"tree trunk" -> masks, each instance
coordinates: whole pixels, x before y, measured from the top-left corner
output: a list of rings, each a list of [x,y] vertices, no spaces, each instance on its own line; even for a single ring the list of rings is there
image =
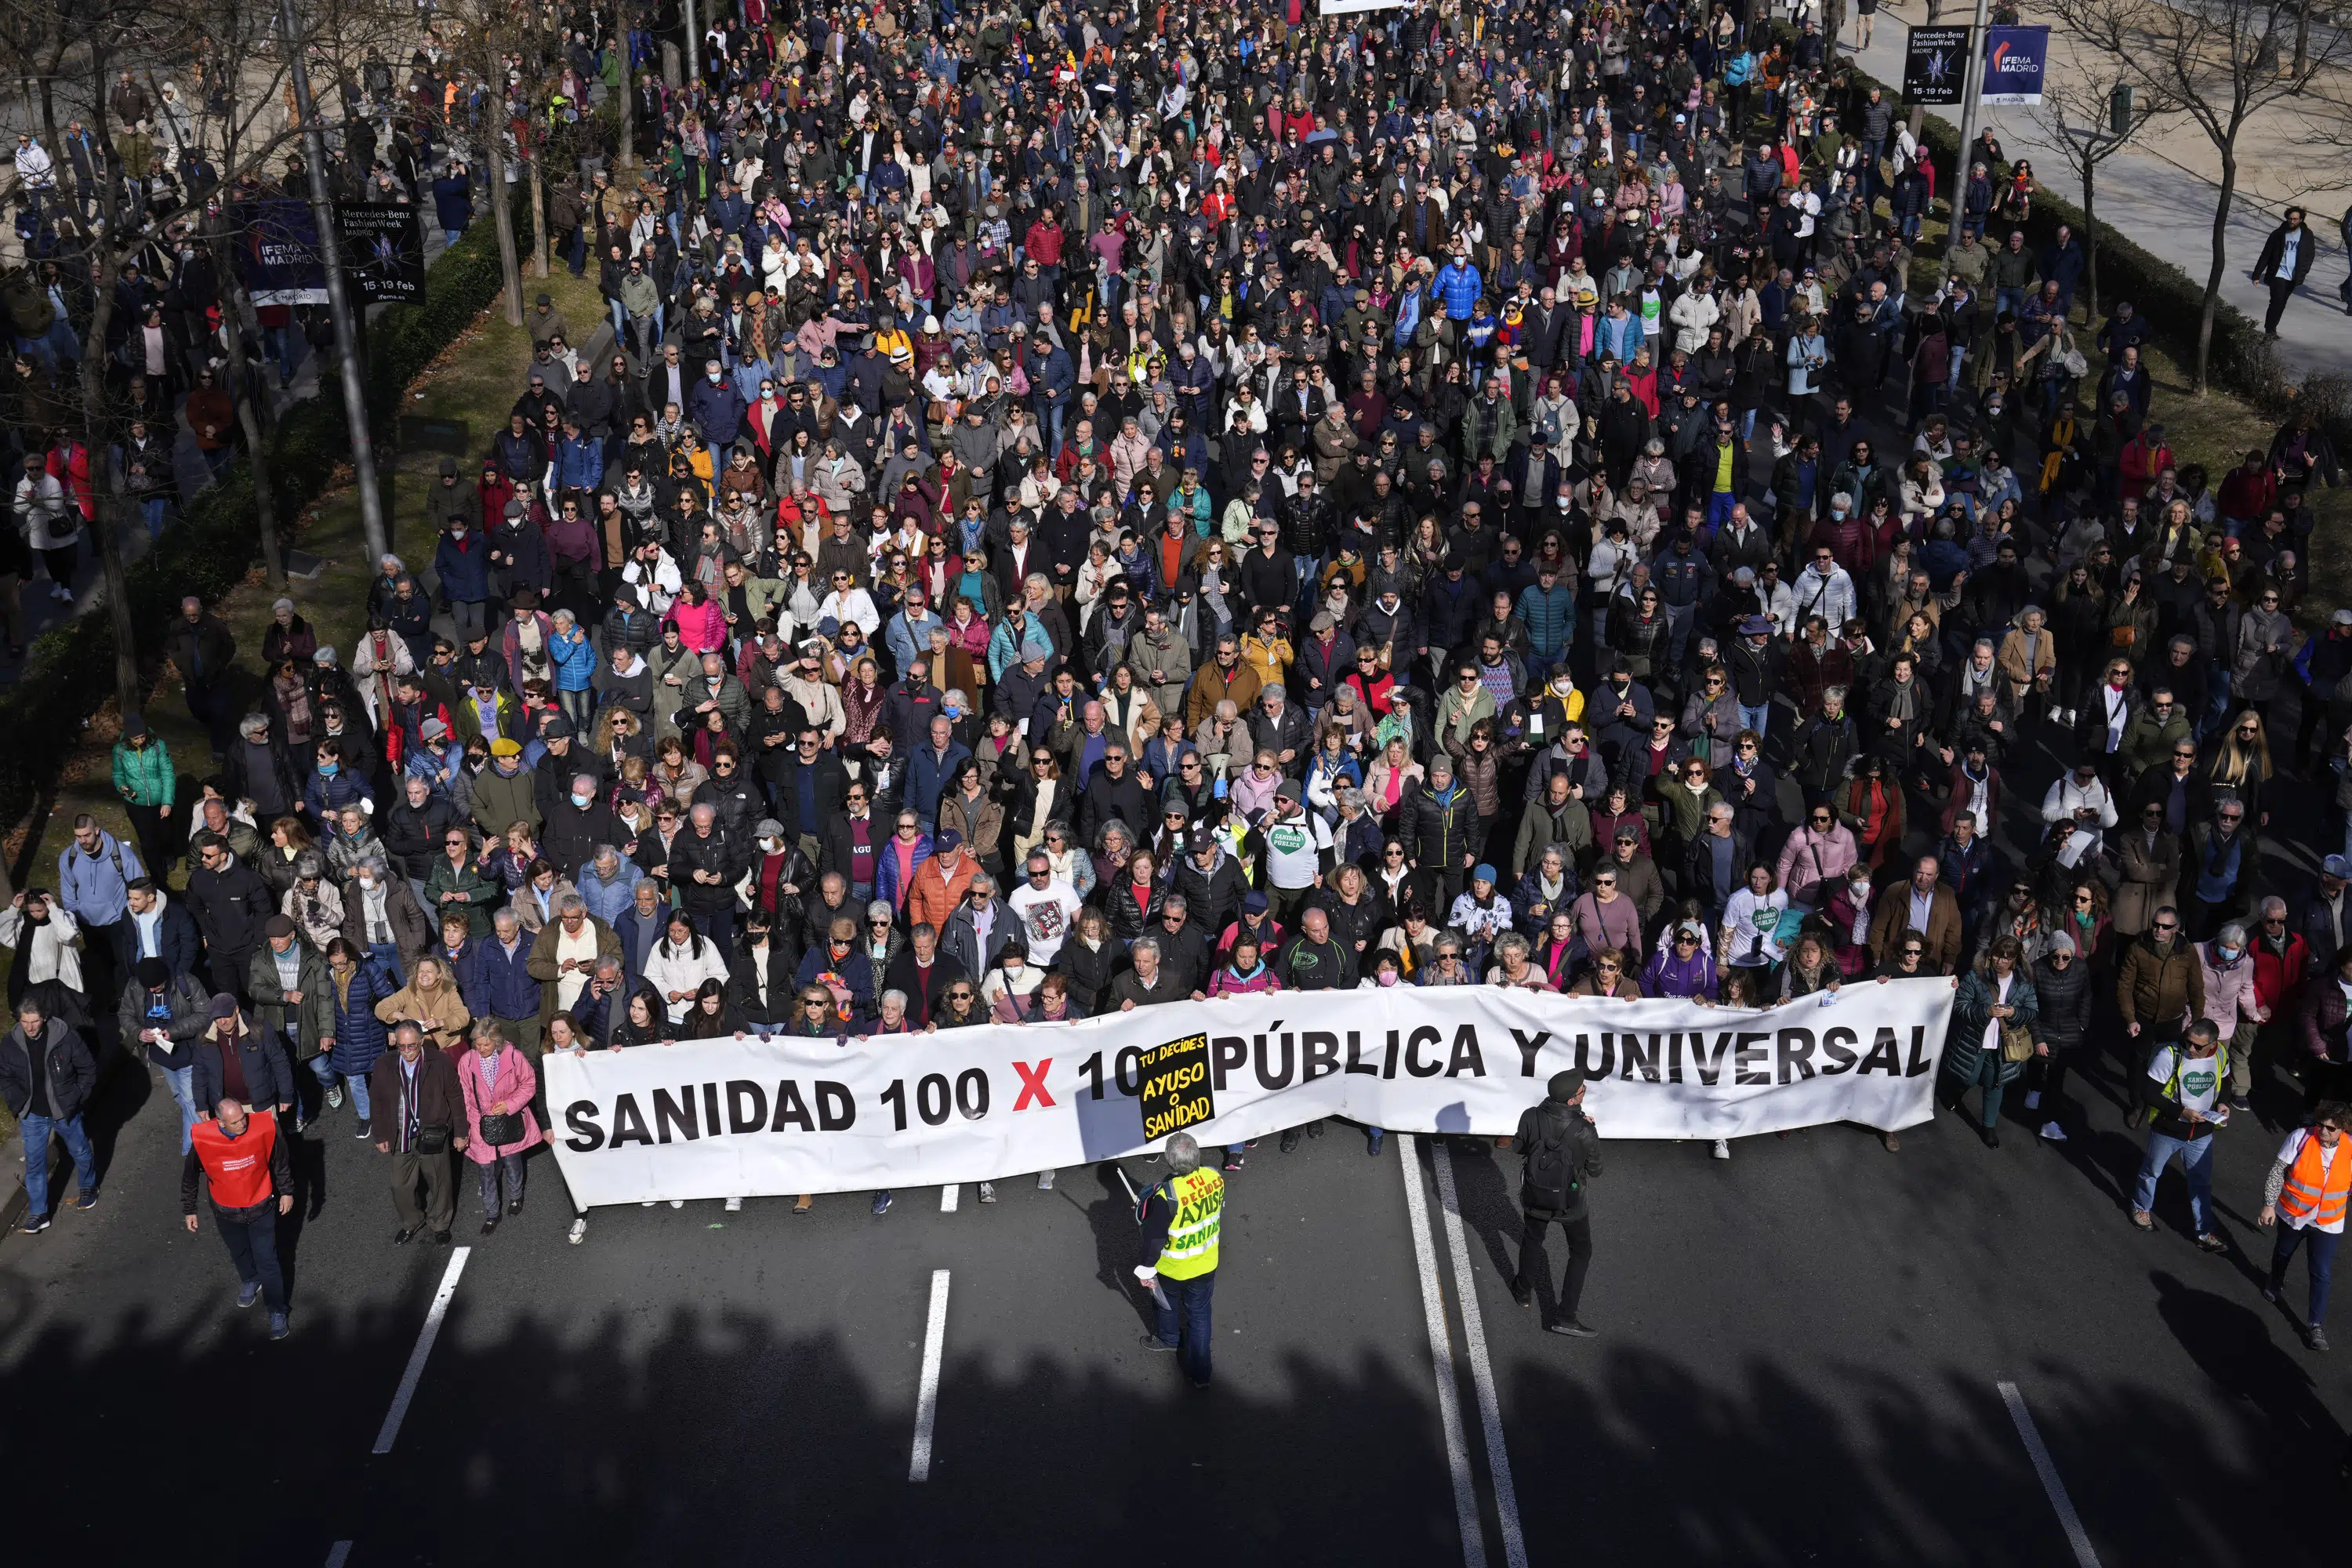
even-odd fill
[[[2296,28],[2292,73],[2299,79],[2304,77],[2307,66],[2310,6],[2314,0],[2306,0],[2296,7]]]
[[[104,226],[96,241],[92,258],[93,313],[80,354],[81,435],[85,446],[93,514],[89,523],[100,555],[111,627],[119,711],[125,715],[137,711],[142,699],[136,652],[136,630],[130,604],[119,529],[127,510],[121,473],[108,457],[110,437],[107,420],[106,352],[122,262],[114,237],[129,226],[122,220],[120,184],[102,169],[98,181],[97,203]],[[91,48],[89,63],[94,105],[91,120],[96,137],[102,145],[109,142],[103,100],[108,79],[108,53],[102,46]]]
[[[257,407],[257,398],[247,394],[251,384],[242,325],[250,312],[249,300],[220,234],[211,234],[213,254],[225,286],[227,318],[224,323],[230,374],[237,394],[236,405],[247,447],[254,493],[255,514],[266,574],[271,588],[282,590],[287,583],[278,535],[265,431]]]
[[[121,270],[110,237],[100,241],[93,315],[82,349],[79,374],[81,402],[80,432],[88,460],[94,515],[89,524],[100,555],[112,633],[118,706],[125,716],[139,710],[141,694],[136,657],[136,641],[119,531],[126,509],[119,471],[106,455],[110,438],[103,416],[106,405],[106,341]]]
[[[2221,150],[2221,176],[2212,220],[2210,265],[2204,290],[2196,341],[2191,388],[2193,394],[2201,397],[2207,393],[2210,343],[2218,309],[2220,290],[2227,267],[2226,238],[2237,174],[2233,124],[2231,139]]]
[[[614,160],[616,167],[634,167],[635,163],[634,121],[634,87],[628,22],[625,7],[614,5],[615,44],[622,79],[617,89],[620,96],[621,142]]]
[[[510,325],[520,326],[523,321],[521,280],[506,170],[503,129],[493,125],[485,140],[492,187],[491,205],[504,281],[504,314]]]
[[[2088,154],[2088,149],[2082,165],[2083,201],[2084,223],[2086,321],[2095,323],[2100,316],[2097,262],[2098,257],[2097,227],[2095,214],[2095,180],[2096,158]]]
[[[532,274],[536,279],[544,279],[549,277],[549,245],[544,184],[541,162],[535,151],[528,165],[530,192],[533,231]]]

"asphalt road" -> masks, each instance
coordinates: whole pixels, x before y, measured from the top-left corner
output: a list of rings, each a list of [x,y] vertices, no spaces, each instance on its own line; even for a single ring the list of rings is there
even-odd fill
[[[2216,1181],[2229,1256],[2194,1250],[2179,1176],[2167,1179],[2151,1237],[2126,1218],[2140,1137],[2126,1130],[2119,1030],[2108,1055],[2072,1079],[2075,1136],[2044,1145],[2014,1092],[1998,1151],[1950,1115],[1906,1133],[1899,1154],[1850,1127],[1741,1141],[1725,1163],[1696,1143],[1605,1143],[1585,1342],[1546,1334],[1505,1289],[1517,1249],[1516,1163],[1467,1142],[1449,1148],[1450,1206],[1428,1147],[1370,1158],[1349,1127],[1281,1156],[1269,1142],[1233,1179],[1216,1309],[1216,1386],[1195,1394],[1167,1358],[1140,1351],[1129,1201],[1111,1168],[1066,1170],[1055,1193],[1009,1180],[992,1206],[909,1189],[877,1220],[860,1194],[824,1197],[803,1217],[785,1199],[596,1211],[583,1247],[564,1244],[571,1211],[544,1156],[525,1214],[482,1239],[468,1173],[456,1239],[469,1247],[387,1454],[376,1448],[456,1253],[395,1247],[382,1165],[341,1112],[305,1141],[291,1247],[295,1335],[270,1344],[213,1236],[179,1228],[174,1114],[160,1086],[125,1073],[91,1120],[108,1179],[101,1207],[0,1244],[0,1458],[41,1535],[100,1562],[147,1552],[273,1563],[674,1562],[708,1556],[830,1563],[1358,1562],[1407,1563],[2291,1564],[2320,1561],[2352,1395],[2347,1360],[2314,1355],[2255,1291],[2269,1237],[2251,1225],[2264,1170],[2301,1098],[2265,1061],[2256,1112],[2221,1134]],[[2314,864],[2317,792],[2293,783],[2271,791],[2273,881],[2296,895]],[[2011,758],[2003,848],[2021,864],[2058,758],[2030,740]],[[947,1275],[928,1479],[910,1481],[935,1275]],[[1415,1234],[1407,1181],[1419,1182],[1426,1237]]]
[[[489,1561],[671,1562],[712,1552],[825,1563],[1289,1561],[1446,1563],[1466,1560],[1405,1180],[1418,1178],[1482,1562],[2059,1563],[2077,1560],[2000,1393],[2014,1383],[2100,1563],[2317,1562],[2352,1387],[2344,1361],[2312,1356],[2254,1292],[2253,1258],[2196,1254],[2175,1177],[2151,1237],[2128,1227],[2120,1194],[2137,1161],[2112,1063],[2088,1077],[2089,1129],[2062,1147],[2014,1131],[1990,1152],[1951,1117],[1909,1133],[1899,1154],[1844,1127],[1743,1142],[1727,1164],[1697,1144],[1612,1143],[1595,1194],[1599,1258],[1583,1309],[1601,1339],[1551,1337],[1509,1299],[1516,1166],[1469,1142],[1447,1150],[1463,1237],[1455,1252],[1428,1149],[1370,1159],[1347,1126],[1286,1157],[1265,1146],[1234,1180],[1217,1300],[1216,1386],[1202,1394],[1139,1347],[1128,1200],[1110,1167],[1066,1171],[1055,1193],[1008,1181],[994,1206],[911,1189],[879,1220],[852,1194],[795,1217],[786,1199],[596,1211],[583,1246],[564,1244],[570,1213],[543,1159],[527,1212],[485,1240],[468,1183],[457,1232],[467,1259],[389,1455],[372,1455],[454,1250],[394,1247],[381,1165],[341,1112],[308,1140],[293,1247],[294,1338],[268,1343],[260,1310],[240,1314],[217,1239],[179,1230],[169,1097],[126,1076],[100,1121],[110,1172],[102,1206],[0,1247],[0,1397],[12,1411],[7,1468],[51,1541],[100,1562],[187,1546],[194,1530],[242,1561],[373,1563]],[[2231,1131],[2218,1159],[2226,1231],[2248,1253],[2267,1249],[2249,1221],[2272,1135]],[[950,1276],[929,1480],[908,1481],[934,1271]],[[1480,1403],[1489,1375],[1511,1484],[1500,1489]],[[1467,1268],[1484,1335],[1467,1332],[1456,1278]]]

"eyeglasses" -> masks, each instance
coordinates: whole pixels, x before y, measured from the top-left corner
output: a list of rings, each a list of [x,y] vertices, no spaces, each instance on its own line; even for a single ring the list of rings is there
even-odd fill
[[[960,1002],[967,1002],[972,999],[974,994],[968,989],[958,988],[946,993],[947,1000]]]
[[[2158,921],[2153,923],[2153,929],[2159,931],[2170,931],[2178,929],[2178,922]]]
[[[1919,958],[1924,956],[1924,949],[1916,946],[1906,946],[1901,950],[1901,956],[1912,958]]]

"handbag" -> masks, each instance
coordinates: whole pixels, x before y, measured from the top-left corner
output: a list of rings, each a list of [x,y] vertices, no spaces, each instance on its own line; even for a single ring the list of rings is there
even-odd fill
[[[525,1127],[520,1113],[509,1112],[498,1114],[483,1114],[478,1121],[481,1141],[495,1149],[521,1142],[525,1135]]]
[[[2035,1055],[2035,1046],[2032,1031],[2025,1026],[2005,1022],[2001,1026],[2001,1054],[2004,1061],[2010,1063],[2021,1063]]]
[[[451,1127],[446,1123],[433,1123],[420,1126],[414,1146],[414,1152],[427,1155],[439,1155],[450,1151],[453,1134]]]

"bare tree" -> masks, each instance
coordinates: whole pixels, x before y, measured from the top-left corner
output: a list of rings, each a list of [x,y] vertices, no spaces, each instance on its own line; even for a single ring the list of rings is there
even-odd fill
[[[521,268],[511,203],[510,174],[517,184],[524,175],[530,108],[523,95],[526,80],[510,79],[510,63],[523,58],[533,26],[529,16],[503,0],[464,0],[444,15],[463,27],[454,55],[481,86],[478,105],[464,126],[450,126],[450,132],[474,142],[491,187],[489,202],[505,286],[501,311],[510,325],[520,325],[523,320]]]
[[[2137,142],[2156,124],[2180,112],[2177,101],[2144,87],[2126,66],[2104,60],[2096,63],[2077,62],[2080,68],[2045,73],[2042,103],[2028,112],[2079,178],[2084,223],[2086,310],[2094,321],[2101,311],[2098,279],[2099,232],[2095,217],[2096,178],[2099,165]],[[2117,126],[2118,95],[2127,90],[2131,96],[2126,123]]]
[[[2282,45],[2289,41],[2296,21],[2296,5],[2285,0],[2052,0],[2055,21],[2082,46],[2079,50],[2188,116],[2207,137],[2220,159],[2221,174],[2212,220],[2210,262],[2202,299],[2192,371],[2192,388],[2200,395],[2207,388],[2212,331],[2226,268],[2228,227],[2240,173],[2237,145],[2252,118],[2302,91],[2321,73],[2345,58],[2345,35],[2332,27],[2318,34],[2302,55],[2283,64]]]
[[[144,273],[174,264],[182,243],[215,242],[217,256],[230,237],[208,211],[225,194],[257,187],[295,129],[278,113],[276,89],[284,66],[263,46],[268,24],[237,0],[86,0],[59,10],[66,72],[54,84],[68,110],[89,124],[100,153],[94,178],[58,208],[54,259],[76,289],[88,289],[88,319],[76,322],[79,359],[71,385],[61,388],[60,431],[80,443],[87,468],[92,533],[101,564],[112,634],[118,700],[126,713],[140,705],[135,635],[121,537],[136,514],[124,469],[111,455],[119,436],[139,409],[130,389],[131,362],[115,357],[140,324],[119,320],[132,267]],[[126,123],[118,115],[121,79],[145,59],[193,58],[238,62],[220,146],[177,172],[169,167],[144,119]],[[203,172],[184,188],[179,174]],[[336,0],[353,6],[372,0]]]

